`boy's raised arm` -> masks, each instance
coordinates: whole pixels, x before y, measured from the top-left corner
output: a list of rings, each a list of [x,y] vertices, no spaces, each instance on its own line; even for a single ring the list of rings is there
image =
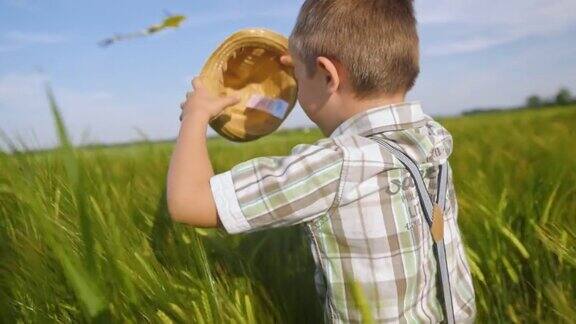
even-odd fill
[[[233,96],[218,97],[211,94],[199,78],[194,78],[193,83],[195,91],[188,93],[186,102],[182,104],[183,114],[181,128],[168,170],[167,189],[167,200],[169,212],[173,220],[198,227],[220,227],[232,234],[251,232],[267,228],[289,226],[309,221],[328,213],[329,209],[338,203],[337,194],[340,184],[344,156],[342,151],[334,141],[328,139],[312,144],[300,144],[293,148],[290,155],[284,156],[258,157],[235,165],[231,170],[215,175],[209,159],[206,142],[206,133],[209,120],[226,107],[237,103],[240,99]],[[283,64],[290,64],[289,60],[283,58]]]
[[[188,92],[186,101],[181,105],[183,111],[181,118],[182,122],[174,151],[170,162],[167,179],[167,202],[170,215],[174,220],[199,227],[216,227],[218,223],[217,211],[210,186],[210,179],[214,174],[207,150],[206,139],[206,133],[209,121],[214,116],[226,107],[237,103],[240,99],[234,96],[218,97],[211,94],[198,77],[192,80],[194,91]]]

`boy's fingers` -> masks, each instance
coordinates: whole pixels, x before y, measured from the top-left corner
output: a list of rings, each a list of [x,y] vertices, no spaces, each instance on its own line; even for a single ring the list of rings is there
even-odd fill
[[[224,97],[223,97],[219,99],[219,105],[223,107],[225,107],[233,105],[239,103],[241,99],[238,95],[232,95]]]
[[[285,65],[291,67],[293,67],[293,63],[292,58],[289,54],[285,54],[280,57],[280,62]]]
[[[197,76],[193,78],[192,83],[194,90],[198,90],[204,87],[202,81],[199,76]]]

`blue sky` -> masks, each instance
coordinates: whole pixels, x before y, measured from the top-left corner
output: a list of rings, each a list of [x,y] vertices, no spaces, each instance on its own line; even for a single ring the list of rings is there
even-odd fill
[[[302,1],[257,0],[239,1],[226,0],[200,1],[188,0],[144,1],[0,0],[0,128],[12,138],[18,138],[32,148],[53,146],[57,141],[43,88],[44,81],[50,81],[75,143],[116,142],[140,139],[143,133],[152,139],[174,138],[177,134],[179,106],[190,87],[190,79],[198,73],[207,57],[226,36],[243,27],[265,27],[289,35]],[[409,93],[409,100],[421,100],[424,110],[431,115],[454,115],[471,108],[518,105],[528,96],[533,93],[551,97],[562,85],[576,93],[576,2],[572,0],[512,0],[497,2],[462,0],[416,0],[421,42],[421,74],[415,88]],[[143,38],[117,43],[108,48],[98,48],[97,42],[116,33],[138,31],[165,18],[165,11],[189,16],[182,28]],[[312,125],[298,106],[282,127]]]

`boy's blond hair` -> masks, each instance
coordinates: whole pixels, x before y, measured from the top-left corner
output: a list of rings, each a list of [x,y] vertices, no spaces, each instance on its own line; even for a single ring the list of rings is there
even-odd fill
[[[302,6],[294,28],[290,36],[290,48],[304,63],[309,77],[315,73],[315,59],[321,55],[340,62],[346,70],[350,84],[357,98],[363,99],[385,94],[391,95],[409,91],[413,86],[419,73],[419,42],[412,0],[306,0]]]

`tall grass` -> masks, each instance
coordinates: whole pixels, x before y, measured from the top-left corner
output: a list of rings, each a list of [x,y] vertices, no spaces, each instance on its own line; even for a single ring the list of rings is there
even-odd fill
[[[0,157],[0,319],[7,321],[40,322],[158,322],[317,323],[321,321],[321,306],[316,297],[313,282],[313,263],[306,240],[299,227],[230,236],[219,230],[196,229],[171,222],[166,210],[165,177],[173,144],[148,143],[120,148],[77,149],[72,146],[54,97],[48,89],[49,100],[61,146],[57,150],[41,153],[18,152]],[[553,109],[483,115],[442,120],[454,136],[455,150],[452,159],[460,208],[459,221],[473,271],[480,322],[569,322],[575,318],[576,288],[576,156],[573,142],[576,108]],[[302,142],[312,142],[320,137],[319,131],[278,133],[253,143],[235,144],[219,139],[210,140],[209,147],[215,170],[220,173],[239,162],[256,156],[287,154],[292,146]],[[15,151],[20,147],[3,134],[8,147]],[[359,305],[367,302],[359,295]]]
[[[517,112],[472,117],[445,121],[446,126],[453,132],[455,139],[455,154],[452,160],[457,178],[456,186],[460,205],[460,223],[474,271],[475,283],[481,319],[502,322],[532,322],[553,321],[572,322],[576,317],[576,265],[573,261],[576,255],[576,153],[574,144],[576,119],[576,110],[572,108],[559,108],[550,110]]]

